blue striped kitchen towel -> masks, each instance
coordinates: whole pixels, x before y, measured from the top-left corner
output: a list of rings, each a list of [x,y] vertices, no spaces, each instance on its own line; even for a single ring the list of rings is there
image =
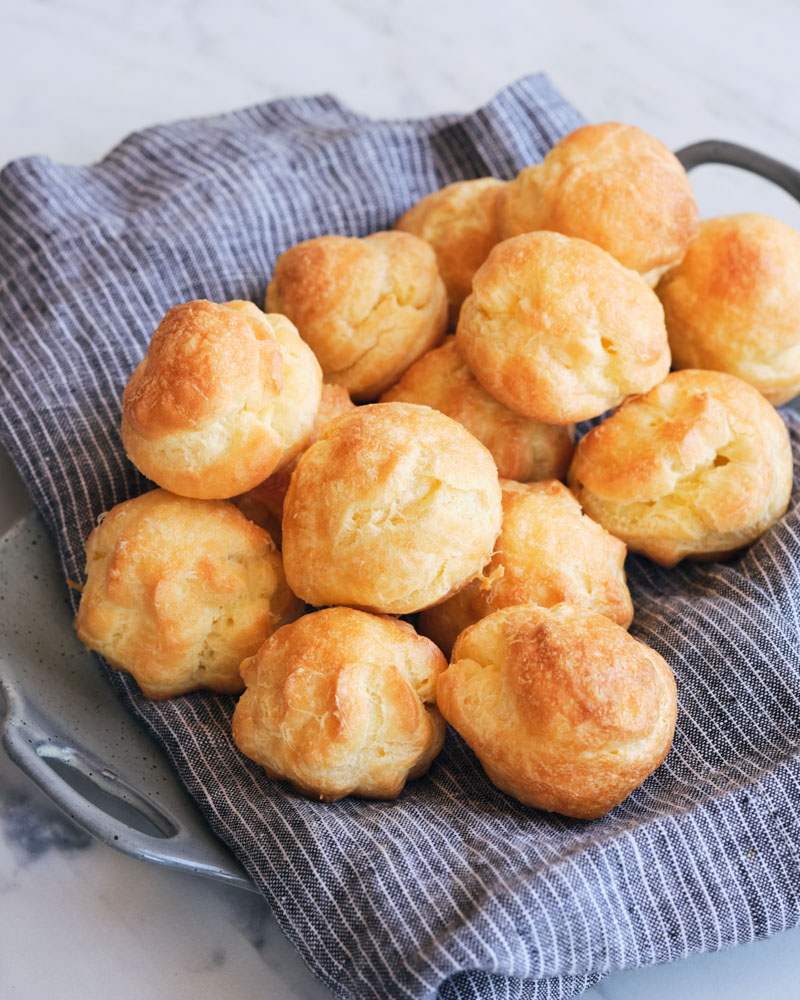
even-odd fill
[[[347,800],[331,806],[298,798],[236,752],[229,733],[234,698],[197,693],[160,704],[146,701],[127,677],[111,675],[118,694],[166,750],[212,826],[243,864],[314,973],[342,998],[567,998],[614,970],[665,961],[762,937],[798,923],[800,816],[800,517],[797,493],[787,516],[743,556],[726,564],[663,569],[631,558],[628,573],[637,611],[633,634],[663,653],[678,677],[680,712],[674,748],[662,768],[605,819],[585,823],[527,809],[495,790],[463,743],[452,732],[428,776],[414,783],[393,803]],[[75,169],[37,156],[8,165],[0,180],[0,244],[4,289],[0,302],[1,434],[53,535],[67,578],[81,578],[84,541],[100,512],[148,487],[124,458],[119,435],[121,391],[161,317],[172,305],[194,298],[261,300],[276,256],[297,241],[323,233],[364,234],[389,227],[420,196],[452,180],[491,174],[507,179],[582,121],[542,75],[513,84],[477,113],[416,121],[372,122],[328,97],[278,101],[235,113],[160,127],[133,135],[95,166]],[[796,461],[800,461],[800,422],[788,416]]]

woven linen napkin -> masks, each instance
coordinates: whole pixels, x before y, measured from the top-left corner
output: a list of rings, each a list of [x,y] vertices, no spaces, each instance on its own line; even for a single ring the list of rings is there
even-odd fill
[[[120,697],[164,748],[213,828],[245,867],[314,973],[340,998],[565,998],[579,993],[610,971],[671,960],[764,937],[798,922],[800,815],[800,518],[796,492],[788,515],[742,557],[727,563],[663,570],[641,559],[629,558],[629,580],[637,612],[632,634],[659,650],[677,674],[680,710],[674,748],[660,770],[606,818],[586,823],[528,809],[495,790],[470,752],[452,731],[430,773],[389,804],[351,799],[332,805],[300,799],[237,753],[229,733],[235,698],[198,693],[159,703],[145,701],[130,678],[108,672]],[[172,305],[192,299],[261,301],[276,256],[297,241],[327,232],[360,235],[387,228],[420,196],[448,182],[490,174],[508,179],[583,120],[540,75],[519,81],[473,115],[373,123],[329,97],[278,101],[236,113],[159,127],[131,136],[96,166],[74,169],[37,156],[10,164],[0,177],[1,345],[0,422],[2,436],[55,540],[66,577],[82,580],[84,540],[101,512],[149,487],[124,458],[119,433],[121,391],[160,319]],[[788,414],[796,465],[800,459],[800,421]]]

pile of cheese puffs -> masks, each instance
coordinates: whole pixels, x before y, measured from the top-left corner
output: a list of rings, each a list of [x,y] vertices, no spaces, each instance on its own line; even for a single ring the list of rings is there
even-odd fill
[[[391,799],[432,765],[450,723],[475,753],[493,784],[526,805],[585,819],[603,816],[659,766],[670,748],[677,716],[676,681],[663,657],[627,633],[634,613],[623,566],[629,550],[670,568],[680,561],[726,559],[753,542],[786,512],[792,485],[792,457],[786,428],[775,407],[800,392],[800,234],[775,219],[749,214],[700,221],[682,164],[657,140],[636,127],[610,123],[579,128],[511,181],[487,178],[454,183],[421,199],[388,231],[357,238],[326,234],[285,249],[266,279],[265,309],[246,301],[177,303],[162,319],[122,395],[122,440],[130,461],[158,487],[107,511],[87,540],[86,579],[76,623],[79,638],[113,667],[131,674],[147,698],[171,698],[200,688],[237,695],[232,737],[241,752],[302,794],[332,802],[348,795]],[[601,418],[575,444],[575,424]]]

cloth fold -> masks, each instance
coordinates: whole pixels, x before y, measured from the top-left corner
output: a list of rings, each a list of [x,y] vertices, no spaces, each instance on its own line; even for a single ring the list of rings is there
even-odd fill
[[[452,731],[430,773],[389,804],[348,799],[333,806],[300,799],[237,753],[229,735],[234,699],[200,692],[159,704],[145,700],[129,677],[108,672],[120,698],[162,746],[215,831],[240,859],[313,972],[339,997],[566,999],[610,972],[742,943],[797,924],[800,880],[800,513],[796,491],[787,516],[741,557],[730,562],[664,570],[637,558],[628,560],[629,581],[637,611],[632,633],[664,655],[677,675],[680,712],[673,751],[655,775],[607,817],[589,824],[527,809],[494,789],[463,742]],[[13,163],[0,174],[0,256],[4,289],[0,302],[0,434],[55,539],[66,578],[82,579],[84,541],[100,512],[149,487],[125,459],[118,432],[121,391],[164,312],[192,298],[261,300],[276,256],[297,241],[328,232],[359,235],[387,228],[422,195],[448,182],[490,174],[508,179],[583,120],[541,75],[520,80],[473,114],[394,122],[371,122],[329,97],[281,100],[223,116],[154,128],[131,136],[94,167],[65,167],[38,156]],[[787,412],[796,465],[800,464],[800,419]]]

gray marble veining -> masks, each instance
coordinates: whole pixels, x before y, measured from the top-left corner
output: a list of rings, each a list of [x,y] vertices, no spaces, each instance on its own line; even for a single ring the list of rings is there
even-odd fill
[[[40,802],[27,785],[18,787],[12,786],[0,791],[0,828],[3,838],[23,859],[33,860],[51,850],[70,852],[89,848],[93,843],[92,838],[57,808],[47,803]]]

